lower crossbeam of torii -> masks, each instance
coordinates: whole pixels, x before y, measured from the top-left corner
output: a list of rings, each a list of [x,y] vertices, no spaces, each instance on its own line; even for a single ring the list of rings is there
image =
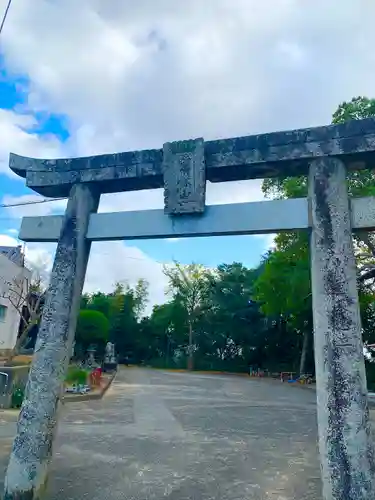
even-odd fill
[[[59,399],[73,341],[79,305],[92,241],[221,235],[274,233],[280,231],[307,230],[310,234],[311,265],[319,443],[324,500],[369,500],[375,498],[375,461],[370,429],[365,370],[352,230],[370,231],[375,229],[375,197],[349,199],[345,179],[347,171],[375,167],[375,119],[366,119],[335,125],[206,142],[200,139],[166,143],[162,149],[111,154],[82,158],[51,160],[30,159],[11,154],[10,166],[13,171],[26,179],[26,186],[47,197],[68,197],[65,216],[29,217],[22,220],[20,236],[24,241],[54,241],[58,243],[31,369],[6,476],[5,500],[39,499],[47,480],[57,422]],[[206,182],[308,175],[308,199],[280,200],[253,203],[212,206],[205,205]],[[101,194],[164,187],[165,210],[97,214]]]

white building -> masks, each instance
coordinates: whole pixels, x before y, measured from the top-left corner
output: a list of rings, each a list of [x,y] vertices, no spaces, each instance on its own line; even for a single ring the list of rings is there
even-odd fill
[[[8,247],[0,246],[0,354],[5,355],[9,353],[14,347],[17,340],[21,316],[19,312],[21,310],[22,302],[26,297],[31,278],[31,271],[24,267],[24,258],[21,247]]]

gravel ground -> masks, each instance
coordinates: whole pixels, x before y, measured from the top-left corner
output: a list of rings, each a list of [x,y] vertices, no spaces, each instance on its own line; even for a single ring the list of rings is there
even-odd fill
[[[317,436],[314,391],[303,390],[273,381],[252,380],[234,376],[206,375],[129,368],[120,370],[114,383],[102,400],[82,403],[71,403],[64,406],[59,429],[49,483],[49,498],[56,500],[109,499],[230,500],[244,499],[311,500],[321,499],[321,487],[317,448]],[[2,411],[0,415],[0,492],[3,487],[3,475],[15,430],[14,414]]]

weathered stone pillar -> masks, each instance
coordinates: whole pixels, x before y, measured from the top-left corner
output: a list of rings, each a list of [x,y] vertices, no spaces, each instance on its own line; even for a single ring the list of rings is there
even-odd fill
[[[85,238],[87,231],[90,214],[97,211],[100,196],[89,185],[77,184],[72,187],[57,248],[49,286],[47,293],[33,360],[26,389],[25,397],[20,414],[17,427],[17,434],[14,442],[6,475],[4,500],[34,500],[40,498],[45,488],[49,463],[52,455],[52,448],[57,422],[57,411],[64,378],[68,363],[75,331],[77,317],[91,244]]]
[[[311,207],[311,270],[315,348],[319,442],[324,500],[370,500],[375,498],[374,474],[375,470],[373,445],[370,429],[366,381],[356,276],[356,268],[353,249],[348,196],[345,177],[346,171],[344,164],[335,157],[314,160],[310,167],[309,184],[309,196]]]

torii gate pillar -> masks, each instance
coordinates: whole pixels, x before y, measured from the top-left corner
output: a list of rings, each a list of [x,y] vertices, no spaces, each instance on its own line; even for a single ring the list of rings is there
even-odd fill
[[[313,161],[310,166],[309,181],[309,196],[311,208],[311,272],[317,395],[317,405],[320,455],[323,487],[324,500],[367,500],[374,499],[375,488],[374,483],[375,464],[367,401],[367,390],[355,260],[354,256],[345,165],[338,159],[329,157]]]
[[[17,434],[14,442],[5,480],[5,493],[4,500],[32,500],[41,498],[46,488],[49,464],[52,456],[52,447],[57,425],[58,408],[63,382],[68,365],[76,328],[76,324],[89,255],[91,243],[86,237],[90,214],[97,212],[100,196],[95,187],[82,184],[76,184],[72,186],[68,203],[63,222],[43,311],[32,363],[26,388],[24,400],[17,424]]]

